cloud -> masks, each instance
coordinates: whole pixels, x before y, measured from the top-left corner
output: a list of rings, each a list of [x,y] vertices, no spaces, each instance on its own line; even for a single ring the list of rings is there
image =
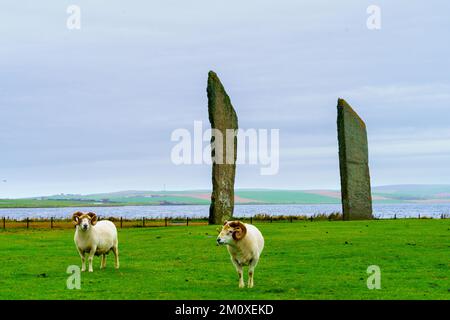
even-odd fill
[[[0,190],[0,196],[68,192],[86,193],[125,189],[159,189],[164,183],[169,188],[208,188],[210,184],[210,167],[176,167],[169,161],[172,131],[179,128],[191,129],[195,120],[207,122],[206,77],[210,69],[217,71],[227,90],[238,113],[240,126],[244,128],[280,129],[280,174],[272,177],[260,177],[258,168],[243,166],[238,170],[237,187],[322,188],[339,186],[336,128],[336,99],[344,96],[367,123],[374,182],[381,184],[410,182],[412,172],[427,172],[414,177],[416,183],[442,181],[448,171],[450,100],[448,77],[450,46],[444,41],[449,25],[444,2],[433,5],[407,2],[380,1],[383,22],[381,31],[371,32],[366,27],[368,2],[350,1],[343,3],[262,0],[214,2],[204,0],[151,2],[139,1],[125,5],[119,1],[80,1],[82,12],[82,28],[79,32],[66,30],[66,2],[6,1],[0,16],[4,28],[0,28],[0,65],[3,75],[0,79],[0,176],[9,180]]]

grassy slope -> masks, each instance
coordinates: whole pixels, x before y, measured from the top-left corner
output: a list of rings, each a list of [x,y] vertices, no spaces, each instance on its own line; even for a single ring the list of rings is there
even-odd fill
[[[0,208],[56,208],[61,207],[96,206],[101,206],[94,201],[90,202],[91,201],[85,201],[63,200],[46,200],[24,199],[0,199]],[[113,205],[121,205],[120,203]]]
[[[244,198],[251,199],[259,201],[263,203],[280,204],[336,204],[340,203],[340,199],[300,191],[276,190],[261,190],[257,191],[243,190],[237,190],[236,195]]]
[[[28,199],[0,199],[0,208],[34,208],[39,207],[43,208],[48,207],[103,206],[143,205],[157,205],[161,203],[189,204],[208,205],[211,201],[208,199],[201,199],[190,196],[196,192],[192,192],[184,197],[183,192],[172,193],[177,195],[165,194],[161,192],[152,197],[114,195],[110,196],[102,195],[95,195],[83,196],[83,201],[77,201],[74,197],[80,198],[80,196],[54,196],[44,200]],[[340,203],[339,199],[297,191],[275,191],[237,191],[235,195],[249,199],[253,199],[255,204],[260,204],[264,203],[273,204],[301,204]],[[107,198],[112,202],[103,203],[99,203],[100,200]]]
[[[255,289],[237,289],[237,279],[225,248],[215,246],[216,226],[133,229],[119,230],[121,257],[121,270],[117,271],[113,269],[110,255],[107,270],[99,271],[99,258],[94,258],[95,270],[93,274],[83,273],[81,291],[65,289],[67,265],[80,263],[73,242],[73,232],[66,230],[31,231],[22,230],[0,231],[0,299],[335,299],[448,299],[450,267],[448,257],[450,220],[390,220],[363,222],[329,222],[263,223],[258,225],[266,238],[266,247],[255,275]],[[374,264],[380,266],[382,271],[382,290],[372,291],[366,288],[367,267]]]
[[[156,205],[163,203],[188,204],[209,204],[209,197],[202,199],[192,195],[209,195],[211,191],[205,190],[193,190],[189,191],[125,191],[109,193],[85,195],[56,195],[45,198],[45,200],[27,199],[0,199],[0,208],[44,207],[93,206]],[[290,190],[248,189],[236,189],[236,195],[246,199],[253,200],[257,204],[339,204],[341,199],[310,192]],[[374,187],[372,191],[374,196],[379,196],[386,197],[386,200],[374,200],[374,203],[402,203],[408,200],[416,200],[445,199],[450,200],[450,185],[402,185],[400,186],[390,186]],[[111,202],[98,203],[107,198]]]

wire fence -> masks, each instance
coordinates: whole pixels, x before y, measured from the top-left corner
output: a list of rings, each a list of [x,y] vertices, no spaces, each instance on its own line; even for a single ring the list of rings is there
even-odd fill
[[[122,217],[118,218],[114,217],[99,217],[99,220],[108,220],[113,222],[117,228],[139,228],[160,227],[183,226],[193,226],[208,225],[208,218],[198,218],[180,217],[164,218],[144,217],[137,219],[129,219]],[[76,226],[71,219],[43,218],[33,218],[15,219],[7,217],[2,217],[1,222],[1,227],[3,230],[20,228],[29,229],[68,229],[73,228]],[[264,223],[283,222],[287,223],[302,222],[327,221],[343,221],[342,214],[336,213],[327,215],[322,214],[311,216],[281,216],[257,215],[250,217],[237,217],[233,218],[250,224],[257,223]],[[436,218],[420,215],[408,219],[436,219]],[[438,219],[450,219],[450,214],[441,214]],[[395,215],[387,220],[393,220],[400,219]]]

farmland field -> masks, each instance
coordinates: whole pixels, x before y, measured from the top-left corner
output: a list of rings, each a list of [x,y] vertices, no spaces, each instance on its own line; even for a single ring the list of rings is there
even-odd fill
[[[116,192],[84,195],[76,194],[62,194],[33,198],[9,199],[0,199],[0,208],[50,208],[73,207],[96,207],[174,205],[210,205],[211,190],[186,190],[184,191],[122,191]],[[339,190],[282,190],[260,189],[235,189],[235,203],[245,205],[252,204],[256,205],[269,204],[341,204],[341,199]],[[396,185],[390,186],[372,187],[374,204],[428,203],[450,203],[450,185]]]
[[[13,229],[0,232],[0,299],[450,299],[450,267],[449,263],[450,237],[450,219],[400,219],[386,220],[343,222],[297,222],[257,223],[266,240],[266,246],[255,274],[255,287],[251,289],[239,289],[237,278],[226,249],[215,245],[217,226],[205,226],[142,228],[119,229],[121,267],[118,271],[113,268],[113,255],[109,256],[107,269],[99,270],[99,257],[94,258],[94,273],[82,273],[81,290],[70,290],[66,288],[67,270],[68,265],[81,265],[73,240],[73,230],[39,230]],[[367,266],[378,265],[381,269],[381,290],[371,290],[367,288]]]

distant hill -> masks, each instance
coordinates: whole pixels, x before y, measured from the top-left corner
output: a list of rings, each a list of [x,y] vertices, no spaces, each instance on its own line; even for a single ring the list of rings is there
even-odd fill
[[[388,186],[384,186],[374,187],[372,191],[375,194],[379,196],[384,197],[391,199],[405,201],[425,201],[446,202],[450,202],[450,185],[390,185]]]
[[[0,199],[0,208],[17,207],[60,207],[91,206],[114,206],[137,205],[204,205],[210,203],[210,190],[164,191],[143,191],[131,190],[117,192],[85,195],[71,194],[64,194],[42,197],[19,199]],[[282,190],[260,189],[237,189],[236,194],[235,204],[339,204],[341,200],[339,190]],[[372,190],[374,203],[400,203],[404,202],[429,203],[450,203],[450,185],[392,185],[373,187]]]

